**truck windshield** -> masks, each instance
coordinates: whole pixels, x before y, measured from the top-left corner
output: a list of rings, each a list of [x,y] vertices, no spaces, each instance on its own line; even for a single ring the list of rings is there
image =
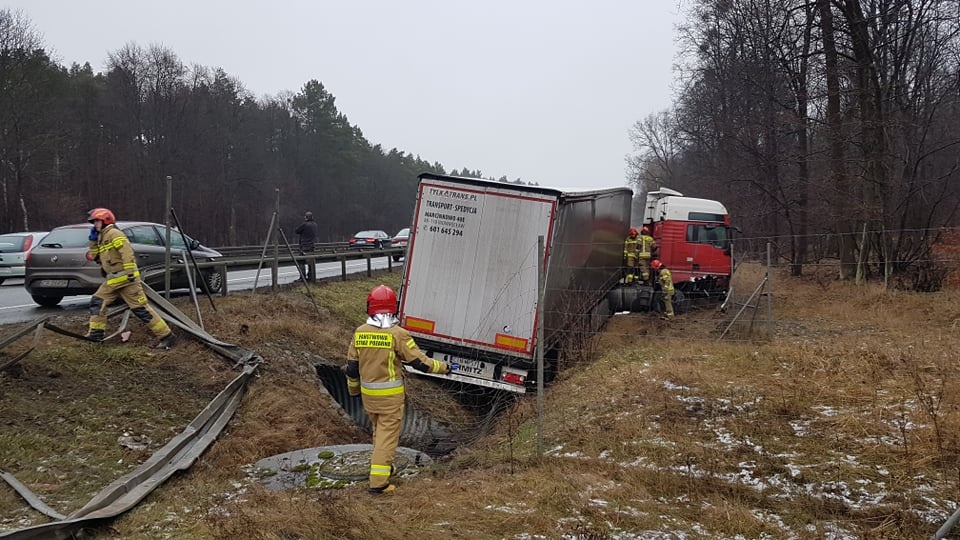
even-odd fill
[[[728,247],[727,229],[722,226],[697,224],[691,224],[687,226],[686,239],[687,243],[708,244],[720,249],[724,249]]]

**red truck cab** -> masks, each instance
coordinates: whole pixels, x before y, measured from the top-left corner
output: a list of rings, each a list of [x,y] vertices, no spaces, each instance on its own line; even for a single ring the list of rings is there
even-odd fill
[[[686,291],[699,290],[709,292],[728,289],[731,272],[730,221],[726,208],[719,201],[687,197],[676,191],[661,187],[659,191],[648,192],[643,224],[649,227],[658,247],[656,257],[670,270],[676,287]]]

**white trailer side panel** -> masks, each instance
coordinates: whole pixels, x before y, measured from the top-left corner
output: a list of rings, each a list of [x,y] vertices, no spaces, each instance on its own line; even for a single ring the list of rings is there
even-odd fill
[[[420,184],[414,223],[411,235],[401,306],[402,324],[413,333],[426,335],[438,341],[526,357],[532,354],[536,319],[538,260],[537,237],[542,234],[549,243],[552,220],[556,211],[557,197],[549,194],[518,191],[491,186],[464,184],[434,179],[423,179]]]

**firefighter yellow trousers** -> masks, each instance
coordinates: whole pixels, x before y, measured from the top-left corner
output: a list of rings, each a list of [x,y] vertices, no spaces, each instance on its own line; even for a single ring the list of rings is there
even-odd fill
[[[395,452],[398,445],[402,424],[404,409],[402,401],[397,407],[385,412],[376,412],[366,411],[373,427],[373,449],[369,479],[370,488],[378,488],[388,485]]]

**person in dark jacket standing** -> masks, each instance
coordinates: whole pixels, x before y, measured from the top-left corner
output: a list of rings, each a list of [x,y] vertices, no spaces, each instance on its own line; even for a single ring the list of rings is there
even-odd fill
[[[304,222],[299,225],[294,231],[299,237],[299,247],[301,255],[309,254],[315,252],[315,245],[318,229],[316,222],[314,220],[312,212],[307,211],[304,216]],[[303,274],[309,282],[316,282],[315,268],[315,264],[311,264],[305,261],[303,264]],[[303,279],[301,277],[298,281]]]

